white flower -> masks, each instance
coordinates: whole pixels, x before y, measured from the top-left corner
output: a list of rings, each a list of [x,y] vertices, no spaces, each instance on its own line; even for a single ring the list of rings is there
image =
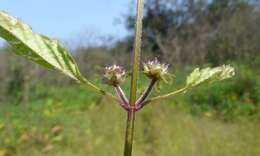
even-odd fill
[[[161,80],[165,81],[166,77],[167,76],[169,75],[168,70],[168,66],[167,64],[163,64],[158,61],[156,57],[155,60],[151,61],[147,61],[149,62],[143,64],[144,71],[145,75],[151,79],[158,81],[156,80]]]
[[[105,70],[104,76],[105,80],[104,78],[105,83],[110,84],[108,85],[116,86],[120,84],[120,83],[124,81],[126,74],[125,69],[124,71],[123,67],[116,65],[111,65],[113,66],[106,67]]]

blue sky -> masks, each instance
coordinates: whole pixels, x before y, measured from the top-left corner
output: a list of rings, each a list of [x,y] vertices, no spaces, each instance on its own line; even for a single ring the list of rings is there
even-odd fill
[[[122,19],[121,17],[129,11],[129,5],[131,2],[131,0],[0,0],[0,10],[4,10],[14,16],[18,17],[30,25],[33,29],[35,31],[57,38],[64,40],[71,38],[75,38],[79,35],[86,35],[90,34],[99,35],[112,35],[118,38],[124,37],[127,33],[123,23],[117,24],[116,19]]]

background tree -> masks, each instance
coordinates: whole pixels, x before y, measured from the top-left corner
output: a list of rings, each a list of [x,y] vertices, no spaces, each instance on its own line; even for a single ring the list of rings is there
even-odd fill
[[[145,5],[144,26],[144,48],[148,51],[153,53],[170,62],[174,62],[177,64],[195,64],[208,62],[218,64],[228,60],[232,61],[237,60],[251,60],[257,53],[260,50],[258,44],[259,36],[259,19],[260,15],[259,8],[259,1],[243,0],[214,0],[210,1],[204,0],[185,0],[181,1],[175,0],[147,0]],[[128,30],[132,31],[134,27],[133,22],[134,16],[129,15],[126,22]]]

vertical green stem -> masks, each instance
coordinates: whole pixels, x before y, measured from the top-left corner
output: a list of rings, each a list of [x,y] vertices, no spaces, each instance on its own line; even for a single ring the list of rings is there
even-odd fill
[[[136,18],[135,37],[134,50],[133,61],[132,74],[131,81],[130,100],[129,99],[130,107],[131,107],[128,111],[127,123],[126,130],[125,143],[124,156],[131,156],[132,154],[132,149],[134,132],[135,112],[135,104],[137,97],[137,89],[138,73],[140,62],[141,45],[142,27],[142,18],[143,0],[137,0],[137,14]]]
[[[130,109],[128,112],[127,123],[125,138],[125,143],[124,156],[131,156],[132,154],[132,149],[133,141],[134,131],[135,115],[135,111],[134,109]]]
[[[133,105],[135,104],[137,92],[137,87],[138,73],[140,62],[141,45],[142,27],[142,10],[143,6],[142,5],[143,1],[141,0],[137,0],[137,14],[136,18],[135,35],[134,49],[133,60],[132,74],[131,83],[130,104]]]

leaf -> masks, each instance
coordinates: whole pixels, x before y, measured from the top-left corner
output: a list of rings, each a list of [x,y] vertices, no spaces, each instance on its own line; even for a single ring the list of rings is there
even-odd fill
[[[73,58],[69,53],[67,49],[62,46],[57,40],[51,39],[43,35],[33,32],[31,28],[26,24],[14,17],[13,17],[2,11],[0,11],[0,36],[8,42],[11,46],[15,48],[16,52],[15,53],[43,66],[48,67],[46,68],[57,70],[74,79],[91,88],[98,93],[102,95],[105,95],[111,98],[117,100],[114,96],[106,92],[93,84],[81,75],[77,65]]]
[[[41,65],[42,65],[50,69],[55,69],[76,80],[84,79],[80,73],[78,68],[74,60],[66,48],[62,47],[58,41],[49,38],[43,35],[33,32],[31,28],[27,25],[21,21],[14,17],[13,17],[2,11],[0,11],[0,37],[4,38],[11,46],[15,48],[16,52],[15,53]]]
[[[160,100],[173,96],[180,94],[185,93],[190,89],[197,86],[207,82],[209,83],[211,82],[218,81],[230,78],[234,76],[235,74],[234,68],[229,65],[224,65],[222,66],[221,66],[213,68],[206,68],[202,69],[196,68],[187,78],[186,82],[186,86],[182,88],[172,92],[146,100],[143,104],[144,105],[146,105],[154,101]]]
[[[187,88],[194,87],[206,82],[211,82],[218,81],[230,78],[234,76],[235,74],[234,68],[229,65],[224,65],[222,66],[221,66],[213,68],[206,68],[202,69],[196,68],[187,78],[186,82],[186,86]]]

